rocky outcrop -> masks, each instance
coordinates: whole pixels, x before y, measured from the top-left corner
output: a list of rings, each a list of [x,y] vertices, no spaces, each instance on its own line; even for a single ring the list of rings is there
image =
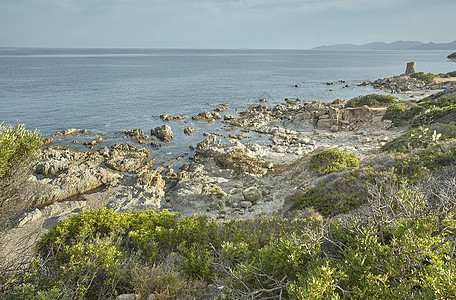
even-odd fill
[[[36,182],[33,189],[33,195],[28,195],[31,197],[30,202],[37,206],[48,204],[64,200],[70,197],[88,192],[97,188],[108,184],[112,186],[118,184],[120,180],[123,176],[110,170],[99,166],[104,162],[104,158],[99,152],[87,152],[71,151],[67,149],[49,148],[44,151],[43,155],[46,160],[37,164],[36,169],[36,173],[48,176],[52,176]]]
[[[221,117],[219,113],[217,112],[212,113],[210,112],[202,112],[197,115],[192,117],[193,120],[211,121],[215,121],[216,120],[221,119]]]
[[[75,134],[87,134],[88,132],[87,130],[83,129],[69,128],[71,129],[68,129],[56,132],[51,135],[52,136],[70,135]]]
[[[170,126],[168,125],[163,125],[161,126],[154,128],[156,129],[151,129],[151,134],[154,135],[161,140],[165,142],[170,142],[173,140],[174,136]]]
[[[182,115],[182,116],[173,115],[163,114],[164,115],[160,115],[160,118],[164,121],[181,121],[186,119],[186,117]]]
[[[130,144],[116,144],[111,147],[111,151],[109,152],[105,149],[99,151],[104,154],[106,158],[105,164],[107,167],[120,172],[137,173],[152,166],[155,160],[146,161],[150,156],[150,151],[144,148],[137,147]]]
[[[265,175],[271,167],[271,164],[262,159],[250,156],[248,150],[245,146],[237,140],[230,140],[227,144],[223,144],[220,139],[214,136],[208,137],[197,145],[196,150],[197,155],[207,159],[211,159],[220,167],[233,170],[238,175],[250,174],[257,175]]]
[[[401,75],[397,76],[387,78],[379,79],[372,82],[366,82],[362,84],[364,85],[371,84],[374,88],[384,90],[391,93],[402,93],[410,91],[438,90],[445,88],[456,88],[456,81],[449,80],[445,80],[445,77],[441,77],[441,80],[433,81],[426,81],[415,78],[408,75]],[[440,75],[445,76],[445,73]]]

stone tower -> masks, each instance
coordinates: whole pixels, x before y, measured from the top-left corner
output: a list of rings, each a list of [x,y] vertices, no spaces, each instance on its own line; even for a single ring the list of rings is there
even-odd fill
[[[416,66],[416,62],[408,62],[406,68],[405,75],[409,75],[414,73],[416,72],[415,70]]]

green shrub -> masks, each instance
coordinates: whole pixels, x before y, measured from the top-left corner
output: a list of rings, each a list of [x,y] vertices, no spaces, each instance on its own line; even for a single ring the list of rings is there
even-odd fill
[[[425,149],[421,148],[406,154],[397,154],[397,162],[395,166],[396,172],[398,175],[403,176],[410,180],[416,180],[421,178],[425,175],[431,173],[436,173],[449,166],[455,165],[456,159],[456,141],[452,140],[452,141],[437,143],[432,146]]]
[[[414,73],[409,77],[415,78],[419,80],[421,80],[427,83],[430,83],[434,81],[437,77],[437,75],[430,73],[424,74],[426,73],[420,72],[416,72],[418,73]]]
[[[342,99],[336,99],[330,104],[334,104],[334,105],[338,104],[342,104],[346,103],[346,101]]]
[[[42,140],[41,136],[37,130],[33,131],[26,130],[24,125],[18,124],[15,126],[1,124],[0,125],[0,180],[4,178],[11,169],[25,159],[35,159],[39,157],[38,149],[42,146]]]
[[[321,151],[321,152],[312,156],[310,160],[310,167],[314,169],[322,175],[324,175],[343,170],[349,167],[356,167],[360,165],[360,162],[356,156],[356,155],[335,149]]]
[[[403,126],[407,124],[410,117],[410,111],[405,109],[404,105],[401,103],[399,103],[395,104],[389,105],[383,117],[384,120],[391,120],[396,127],[398,127]]]
[[[371,95],[367,95],[358,97],[351,99],[347,102],[346,107],[360,107],[365,105],[373,107],[383,107],[388,106],[396,102],[399,99],[396,97],[391,95],[387,95],[369,94]]]
[[[441,118],[454,113],[456,105],[456,89],[450,89],[435,94],[418,101],[416,105],[412,106],[408,109],[401,103],[389,106],[385,114],[384,119],[392,120],[396,126],[405,125],[408,121],[411,127],[416,127],[429,125],[435,123],[436,121],[440,121]]]
[[[5,125],[1,122],[0,127],[0,232],[10,227],[16,221],[15,217],[32,204],[26,202],[23,196],[28,177],[32,171],[32,167],[34,160],[39,158],[39,149],[42,144],[41,136],[37,130],[32,132],[25,129],[24,125],[18,124],[15,126]]]
[[[439,121],[439,119],[443,118],[451,114],[455,115],[456,111],[456,105],[449,105],[451,106],[441,107],[443,108],[437,107],[433,107],[425,110],[421,113],[414,117],[410,123],[410,125],[412,128],[416,127],[429,125],[435,123]]]
[[[292,209],[314,208],[325,217],[330,217],[338,214],[347,213],[359,207],[367,202],[367,190],[363,189],[355,191],[339,192],[326,193],[320,189],[313,188],[306,192],[300,196],[294,199]]]
[[[456,77],[456,71],[453,71],[451,72],[446,73],[451,77]]]
[[[456,52],[452,53],[446,57],[449,59],[452,59],[450,60],[456,61]]]

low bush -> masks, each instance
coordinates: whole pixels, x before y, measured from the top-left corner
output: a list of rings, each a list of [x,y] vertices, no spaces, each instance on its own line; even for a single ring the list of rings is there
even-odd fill
[[[456,52],[452,53],[451,54],[446,57],[451,60],[456,61]]]
[[[319,174],[324,175],[329,174],[335,172],[341,171],[349,167],[356,167],[360,165],[360,162],[356,155],[352,154],[336,149],[328,149],[320,152],[314,155],[310,159],[310,167],[316,170]]]
[[[406,178],[409,180],[416,180],[422,178],[424,175],[441,172],[445,167],[454,166],[456,162],[456,141],[452,140],[445,142],[437,143],[432,146],[425,149],[420,148],[405,154],[397,154],[397,162],[395,168],[397,174]]]
[[[453,71],[451,72],[446,73],[451,77],[456,77],[456,71]]]
[[[444,140],[456,135],[454,132],[448,132],[455,126],[445,126],[434,126],[432,131],[427,127],[421,127],[410,130],[402,135],[401,137],[397,138],[383,146],[382,149],[384,151],[390,151],[406,153],[418,148],[426,148],[433,143],[437,142],[441,139],[442,135],[441,131],[444,131],[446,135],[445,136]]]
[[[340,104],[345,104],[346,102],[345,100],[341,99],[336,99],[330,104],[335,104],[333,105]]]
[[[372,107],[385,107],[390,105],[396,102],[399,99],[396,97],[391,95],[387,95],[369,94],[371,95],[367,95],[358,97],[351,99],[347,102],[346,107],[360,107],[366,105]]]
[[[410,118],[410,111],[405,109],[404,105],[402,103],[399,103],[395,104],[389,105],[383,117],[384,120],[390,120],[393,122],[394,126],[399,127],[407,125],[408,121]]]
[[[437,75],[430,73],[424,74],[426,73],[420,72],[416,72],[418,73],[414,73],[409,77],[415,78],[419,80],[421,80],[427,83],[430,83],[434,81],[437,77]]]

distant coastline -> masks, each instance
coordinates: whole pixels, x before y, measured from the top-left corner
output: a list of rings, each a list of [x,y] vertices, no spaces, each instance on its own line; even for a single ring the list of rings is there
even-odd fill
[[[347,44],[323,45],[318,47],[313,48],[312,50],[455,50],[456,48],[456,40],[448,43],[434,43],[432,42],[426,43],[415,41],[398,41],[389,43],[381,42],[374,42],[366,44],[361,45]]]

